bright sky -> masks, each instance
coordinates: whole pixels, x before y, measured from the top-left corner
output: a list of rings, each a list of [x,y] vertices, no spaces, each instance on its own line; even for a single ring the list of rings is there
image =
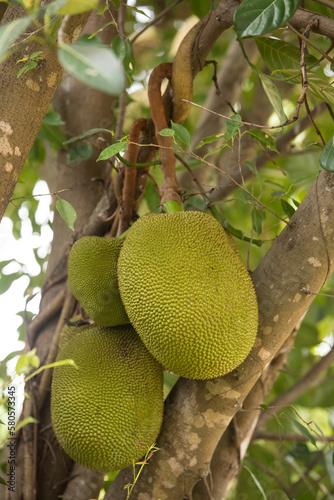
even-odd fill
[[[53,214],[50,209],[51,196],[42,196],[37,198],[39,202],[35,217],[37,223],[41,225],[41,235],[33,232],[27,207],[23,205],[19,210],[19,215],[22,221],[21,236],[17,241],[12,234],[13,222],[5,216],[0,223],[0,261],[15,259],[15,261],[7,265],[3,270],[4,275],[20,271],[21,267],[23,273],[28,273],[31,277],[39,274],[41,269],[34,256],[33,248],[37,249],[39,257],[45,257],[50,251],[50,244],[52,240],[53,233],[48,224],[48,220],[52,220]],[[10,352],[22,349],[24,344],[18,340],[17,328],[21,325],[22,320],[16,313],[26,309],[34,313],[38,312],[40,297],[39,288],[31,292],[38,294],[26,305],[26,299],[24,293],[29,283],[29,276],[23,276],[13,282],[10,288],[4,294],[0,295],[0,308],[2,320],[2,327],[0,331],[0,360],[4,359]],[[47,184],[43,181],[38,181],[33,191],[33,195],[49,193]],[[12,370],[15,366],[16,360],[9,365]]]

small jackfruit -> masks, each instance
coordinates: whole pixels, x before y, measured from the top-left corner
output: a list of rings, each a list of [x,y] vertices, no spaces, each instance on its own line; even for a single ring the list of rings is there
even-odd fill
[[[129,323],[119,292],[117,276],[117,261],[122,244],[122,240],[116,238],[106,239],[95,236],[87,236],[81,238],[75,242],[70,252],[68,260],[68,276],[69,284],[74,296],[80,303],[90,318],[99,325],[104,326],[115,326]]]
[[[118,261],[118,277],[121,296],[130,321],[151,353],[166,369],[184,377],[196,379],[207,379],[221,376],[233,370],[244,361],[254,344],[258,326],[258,314],[257,301],[252,281],[236,249],[232,247],[222,226],[210,215],[199,212],[179,212],[171,214],[148,214],[134,223],[125,240]]]
[[[101,472],[105,472],[125,468],[142,457],[146,452],[146,445],[153,445],[161,427],[163,412],[163,369],[148,351],[133,328],[129,325],[110,328],[93,325],[85,325],[77,327],[67,326],[63,329],[57,361],[73,358],[78,368],[66,365],[54,367],[51,394],[51,415],[54,431],[60,444],[71,458],[86,467]]]

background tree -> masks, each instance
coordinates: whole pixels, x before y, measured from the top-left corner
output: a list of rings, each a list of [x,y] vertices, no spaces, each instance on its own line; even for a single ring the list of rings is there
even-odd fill
[[[54,217],[52,250],[47,260],[35,254],[41,266],[48,260],[47,271],[30,278],[29,291],[43,286],[40,313],[31,320],[27,311],[22,313],[26,321],[21,331],[26,343],[25,356],[20,356],[16,371],[24,374],[55,361],[59,332],[78,307],[67,286],[66,265],[70,245],[83,235],[119,235],[139,214],[158,210],[165,187],[159,165],[134,168],[126,163],[148,163],[172,144],[176,154],[178,183],[186,209],[210,210],[233,235],[254,282],[259,304],[260,322],[258,338],[248,359],[237,369],[222,378],[196,382],[166,374],[165,418],[156,451],[140,473],[136,467],[136,484],[130,496],[139,500],[250,498],[331,498],[334,488],[332,433],[333,354],[331,276],[334,252],[333,167],[333,76],[332,41],[334,33],[333,6],[330,1],[262,0],[251,3],[228,0],[209,2],[104,3],[60,1],[39,6],[27,1],[2,7],[1,46],[0,120],[1,216],[10,199],[6,214],[14,223],[14,236],[19,237],[19,206],[27,207],[35,231],[42,231],[34,219],[38,201],[28,198],[38,178],[46,180],[57,204]],[[86,499],[95,498],[120,499],[129,497],[124,485],[134,483],[132,468],[104,477],[73,462],[60,448],[51,429],[49,408],[51,369],[46,369],[26,382],[26,396],[17,437],[16,492],[5,492],[10,499]],[[149,76],[157,65],[175,60],[172,77],[162,98],[167,121],[174,132],[174,142],[164,142],[155,133],[147,96]],[[184,126],[170,122],[177,100],[176,88],[181,80],[192,104],[183,114]],[[24,272],[8,273],[2,263],[2,292]],[[133,136],[134,121],[145,117],[145,130]],[[112,57],[109,44],[122,62],[126,77],[123,87],[119,61]],[[4,367],[6,360],[0,365],[4,388],[11,383]],[[129,190],[131,173],[136,172],[135,191]],[[173,170],[163,173],[173,187]],[[187,32],[199,19],[203,21],[186,37]],[[8,458],[3,453],[4,476]],[[83,37],[74,45],[85,25]],[[127,150],[125,159],[118,153]]]

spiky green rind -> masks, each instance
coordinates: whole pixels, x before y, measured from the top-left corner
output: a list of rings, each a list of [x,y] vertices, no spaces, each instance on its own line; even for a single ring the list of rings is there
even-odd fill
[[[131,322],[152,355],[167,369],[184,377],[196,379],[207,379],[221,376],[233,370],[244,361],[254,344],[258,326],[258,315],[257,300],[251,279],[236,249],[231,246],[223,228],[212,216],[199,212],[180,212],[172,214],[149,214],[136,221],[126,238],[118,259],[118,279],[122,299]]]
[[[125,468],[142,457],[146,451],[146,447],[154,443],[161,427],[163,412],[163,372],[161,367],[148,351],[133,328],[129,325],[109,328],[91,325],[82,327],[67,327],[60,349],[57,360],[73,359],[79,368],[78,370],[70,366],[54,367],[51,396],[51,415],[53,427],[58,441],[70,457],[84,466],[100,472],[105,472]]]
[[[80,303],[90,318],[94,320],[97,324],[104,326],[115,326],[129,323],[119,292],[117,276],[117,261],[123,242],[116,238],[106,239],[95,236],[87,236],[79,239],[73,246],[70,252],[68,263],[68,276],[69,284],[74,296]]]

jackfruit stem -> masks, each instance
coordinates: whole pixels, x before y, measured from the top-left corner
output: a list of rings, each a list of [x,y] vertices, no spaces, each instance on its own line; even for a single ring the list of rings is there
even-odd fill
[[[132,219],[134,202],[135,202],[135,195],[137,172],[135,168],[129,166],[125,166],[124,177],[124,181],[122,193],[122,203],[120,213],[119,223],[117,235],[122,234],[129,226]],[[138,119],[133,122],[129,132],[129,138],[130,142],[127,149],[126,156],[126,160],[134,165],[137,160],[139,150],[139,146],[138,144],[140,133],[148,127],[148,119]]]
[[[191,102],[193,95],[193,79],[192,54],[196,41],[197,37],[207,21],[207,16],[193,26],[183,39],[177,51],[174,59],[173,68],[172,80],[171,80],[173,92],[173,121],[176,123],[182,123],[186,120],[191,108],[191,104],[182,99],[186,99]]]
[[[161,84],[164,78],[172,79],[172,63],[162,63],[153,70],[150,77],[148,87],[148,95],[152,119],[155,127],[156,138],[159,146],[161,165],[164,180],[160,187],[161,205],[169,200],[173,200],[177,202],[181,205],[182,203],[177,182],[175,166],[176,162],[173,150],[172,138],[169,136],[161,136],[158,132],[168,127],[165,115],[161,93]]]

